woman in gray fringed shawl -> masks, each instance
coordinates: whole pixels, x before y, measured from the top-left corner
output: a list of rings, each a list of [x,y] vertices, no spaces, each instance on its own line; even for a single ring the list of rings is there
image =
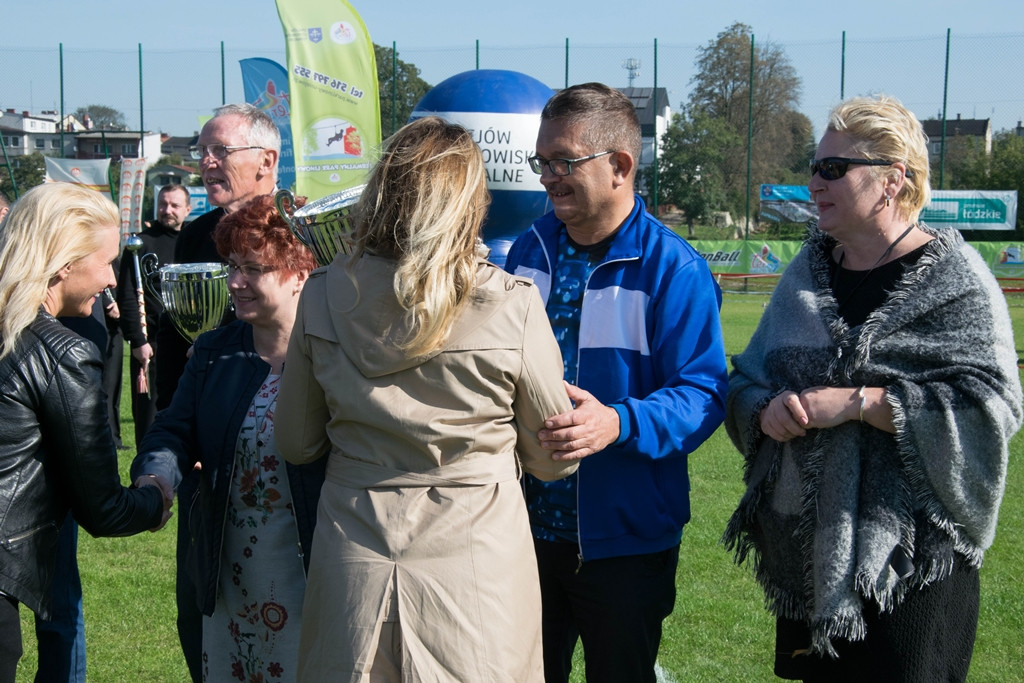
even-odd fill
[[[1009,439],[1022,423],[1022,399],[1011,327],[1004,297],[981,257],[954,231],[935,231],[916,221],[929,196],[926,138],[918,120],[895,99],[884,97],[847,100],[833,111],[812,163],[809,188],[820,215],[803,248],[784,273],[747,349],[733,359],[726,425],[730,437],[745,456],[746,491],[723,536],[740,563],[750,554],[769,609],[777,616],[775,675],[802,680],[953,681],[965,679],[973,648],[979,604],[978,568],[993,539],[1005,480]]]

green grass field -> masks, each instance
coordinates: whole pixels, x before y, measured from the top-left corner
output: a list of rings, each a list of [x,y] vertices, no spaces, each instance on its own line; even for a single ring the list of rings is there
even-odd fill
[[[666,682],[751,682],[776,680],[772,674],[773,622],[763,608],[762,594],[747,568],[736,567],[718,539],[742,491],[742,460],[721,428],[690,459],[693,517],[684,534],[677,582],[678,595],[674,614],[666,622],[659,661]],[[146,533],[126,539],[94,539],[83,533],[80,539],[79,558],[84,589],[89,679],[98,683],[132,681],[187,681],[174,627],[174,518],[168,528],[156,534]],[[981,573],[982,597],[980,624],[970,678],[972,682],[1024,681],[1024,461],[1024,436],[1012,442],[1009,476],[994,547],[988,553]],[[724,334],[729,355],[742,351],[759,320],[766,297],[758,295],[726,294],[722,312]],[[21,609],[25,650],[17,681],[31,681],[37,664],[31,612]],[[1024,296],[1009,297],[1019,357],[1024,357]],[[122,415],[125,443],[133,443],[131,419],[125,399]],[[133,453],[124,450],[121,463],[124,480]],[[573,681],[584,681],[579,655]]]

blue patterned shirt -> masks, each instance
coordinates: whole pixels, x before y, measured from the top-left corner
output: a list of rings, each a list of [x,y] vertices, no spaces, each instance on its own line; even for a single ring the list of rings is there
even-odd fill
[[[563,358],[564,379],[576,385],[579,353],[579,326],[584,293],[591,274],[610,248],[612,236],[594,245],[581,246],[572,241],[563,224],[559,237],[558,249],[551,292],[546,305],[546,310]],[[568,477],[554,482],[544,482],[529,474],[525,475],[525,491],[532,532],[539,540],[577,543],[578,539],[577,488],[578,477],[576,473]]]

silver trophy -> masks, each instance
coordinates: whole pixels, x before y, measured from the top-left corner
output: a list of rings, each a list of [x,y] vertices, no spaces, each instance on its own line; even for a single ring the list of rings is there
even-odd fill
[[[325,266],[331,263],[338,252],[348,253],[353,229],[350,219],[351,210],[361,195],[365,185],[360,185],[317,200],[294,210],[294,195],[287,189],[279,190],[275,196],[275,203],[278,211],[298,239],[311,250],[320,266]]]
[[[157,268],[158,262],[155,254],[146,254],[141,260],[142,280],[150,292],[159,297],[177,330],[185,337],[194,342],[199,335],[219,326],[228,307],[230,298],[227,283],[228,269],[225,264],[212,262],[184,264],[171,264]]]

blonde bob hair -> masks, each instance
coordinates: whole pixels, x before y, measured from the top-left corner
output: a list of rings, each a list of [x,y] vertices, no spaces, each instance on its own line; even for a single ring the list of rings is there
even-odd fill
[[[0,227],[0,358],[6,357],[15,347],[22,333],[33,321],[46,298],[48,289],[62,268],[87,256],[100,248],[102,233],[98,228],[121,225],[117,206],[99,192],[69,183],[47,183],[31,189],[15,202]]]
[[[384,151],[372,171],[355,211],[357,218],[353,256],[349,265],[349,275],[354,278],[354,265],[363,252],[397,260],[393,289],[405,313],[409,336],[398,346],[413,357],[441,348],[475,285],[478,236],[490,202],[482,154],[466,129],[437,117],[424,117],[404,126],[385,142]]]
[[[885,95],[873,97],[856,97],[842,102],[830,114],[827,129],[847,135],[853,140],[855,151],[869,159],[880,159],[905,163],[908,172],[903,187],[894,199],[899,213],[912,222],[917,220],[922,209],[930,200],[929,167],[927,137],[919,120],[895,98]],[[900,174],[899,170],[893,167],[873,166],[870,171],[878,178]]]

